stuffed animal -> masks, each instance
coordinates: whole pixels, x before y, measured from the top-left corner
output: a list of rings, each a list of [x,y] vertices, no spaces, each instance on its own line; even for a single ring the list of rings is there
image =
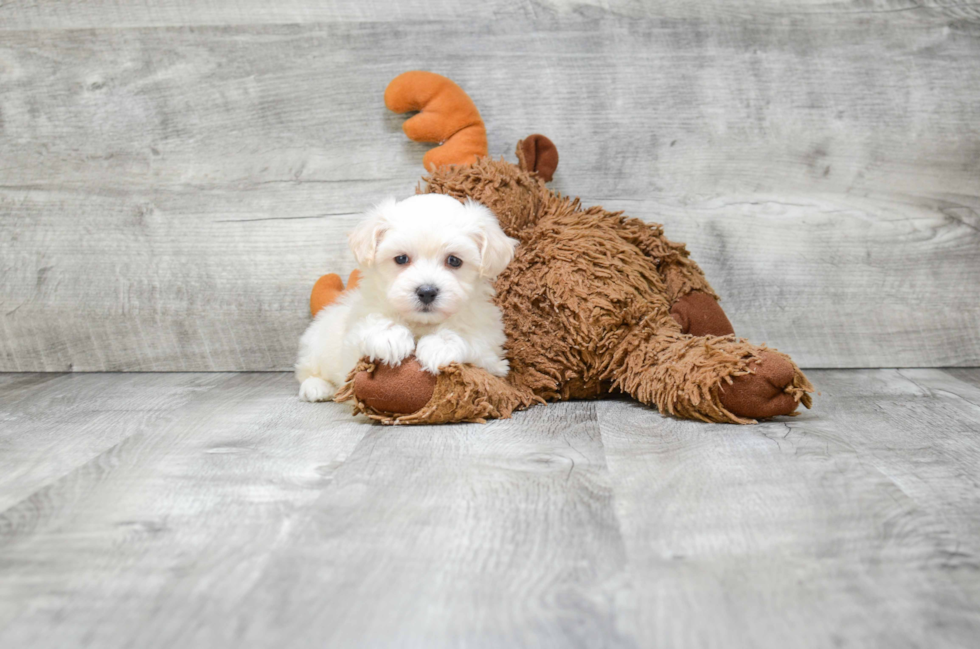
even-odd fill
[[[593,398],[621,392],[672,416],[712,422],[753,423],[758,419],[793,414],[800,403],[810,408],[812,385],[790,358],[782,353],[738,339],[715,294],[684,245],[666,239],[661,226],[597,207],[584,207],[577,198],[565,197],[546,188],[558,164],[557,149],[548,138],[535,134],[517,143],[517,165],[487,157],[486,131],[478,111],[464,91],[448,79],[429,72],[406,72],[391,82],[385,93],[386,106],[397,112],[421,111],[403,124],[410,139],[443,142],[423,159],[429,174],[417,191],[475,199],[493,210],[506,234],[520,241],[514,260],[496,281],[496,301],[503,313],[511,372],[504,380],[472,366],[454,364],[441,369],[439,376],[424,372],[412,358],[395,367],[360,361],[336,400],[353,400],[355,410],[383,423],[420,424],[472,421],[509,417],[513,411],[555,400]],[[321,277],[319,295],[310,300],[314,310],[344,290],[339,276]]]

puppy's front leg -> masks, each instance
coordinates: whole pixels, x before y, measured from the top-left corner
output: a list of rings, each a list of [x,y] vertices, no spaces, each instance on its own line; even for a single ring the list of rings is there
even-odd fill
[[[470,362],[473,352],[471,345],[458,334],[450,330],[441,330],[436,333],[424,336],[420,339],[416,348],[416,358],[423,369],[433,374],[438,374],[440,368],[453,363],[463,363]]]
[[[407,327],[397,324],[382,316],[372,315],[365,318],[356,329],[360,337],[359,348],[362,355],[366,356],[372,361],[379,361],[394,366],[398,365],[414,351],[415,345],[414,337]]]

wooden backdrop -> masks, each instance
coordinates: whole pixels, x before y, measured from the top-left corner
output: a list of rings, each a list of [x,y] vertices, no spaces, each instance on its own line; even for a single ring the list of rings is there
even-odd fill
[[[0,370],[268,370],[290,368],[307,316],[308,289],[319,274],[353,267],[343,234],[367,205],[387,195],[407,196],[419,177],[424,146],[407,141],[381,101],[385,84],[403,70],[423,68],[449,75],[470,92],[488,122],[491,153],[512,158],[516,140],[535,131],[551,136],[562,159],[554,188],[666,225],[668,237],[686,241],[723,299],[739,334],[779,347],[808,367],[961,366],[980,364],[980,3],[963,0],[564,1],[486,2],[325,0],[162,0],[154,3],[117,0],[7,0],[0,4]]]

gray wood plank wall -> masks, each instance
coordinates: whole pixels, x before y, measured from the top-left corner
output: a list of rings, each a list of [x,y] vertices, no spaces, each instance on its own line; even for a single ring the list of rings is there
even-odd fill
[[[536,131],[552,137],[562,155],[555,188],[666,225],[669,237],[687,242],[715,286],[740,335],[781,348],[809,367],[964,366],[980,364],[980,3],[888,0],[852,2],[507,2],[215,1],[111,2],[95,0],[49,3],[14,0],[0,4],[0,371],[99,370],[257,370],[289,368],[304,325],[309,287],[321,273],[352,268],[343,234],[366,206],[387,195],[406,196],[418,180],[424,146],[407,141],[380,99],[386,83],[401,71],[420,67],[449,75],[470,91],[488,123],[491,153],[510,156],[517,139]]]

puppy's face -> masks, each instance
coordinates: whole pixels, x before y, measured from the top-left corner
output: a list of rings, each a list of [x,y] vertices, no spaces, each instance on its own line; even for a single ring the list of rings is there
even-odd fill
[[[448,196],[424,193],[399,202],[387,201],[375,208],[350,236],[351,247],[361,267],[382,285],[388,304],[406,320],[422,324],[438,324],[456,313],[470,298],[479,282],[491,280],[505,268],[512,258],[516,241],[505,236],[491,212],[480,204],[468,201],[465,205]]]

